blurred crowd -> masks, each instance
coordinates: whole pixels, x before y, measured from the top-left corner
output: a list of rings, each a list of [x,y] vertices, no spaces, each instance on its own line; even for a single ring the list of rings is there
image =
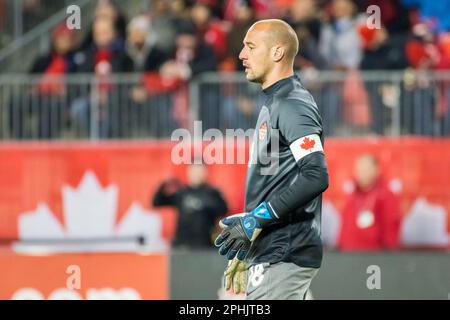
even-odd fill
[[[176,77],[185,80],[203,71],[221,71],[244,70],[238,58],[244,36],[249,26],[257,20],[265,18],[281,18],[290,23],[296,31],[301,43],[295,66],[299,69],[314,68],[319,70],[380,69],[385,70],[411,68],[428,69],[450,69],[450,19],[446,13],[450,8],[450,1],[408,0],[208,0],[151,0],[147,11],[135,17],[126,17],[115,2],[108,0],[98,0],[91,29],[79,40],[61,24],[53,34],[53,46],[48,55],[50,62],[55,55],[67,58],[67,72],[157,72],[163,77]],[[379,23],[374,24],[366,11],[373,4],[380,8]],[[33,68],[33,72],[46,72],[46,65],[39,64]],[[110,64],[109,69],[102,67],[106,63]]]
[[[323,115],[326,133],[331,136],[338,131],[336,119],[344,118],[346,126],[369,128],[370,133],[383,134],[389,129],[385,125],[391,116],[392,102],[397,94],[407,109],[401,111],[401,122],[406,134],[445,135],[450,134],[450,119],[449,110],[450,88],[445,82],[436,86],[416,71],[450,69],[450,1],[411,0],[153,0],[148,2],[148,9],[133,17],[126,17],[116,2],[109,0],[99,0],[94,13],[94,18],[89,30],[70,31],[63,22],[52,31],[52,44],[50,52],[36,59],[32,64],[31,73],[44,75],[34,93],[41,99],[57,96],[60,102],[51,108],[83,133],[92,129],[92,116],[98,120],[95,126],[100,137],[124,137],[130,122],[135,127],[149,128],[148,119],[153,114],[171,117],[155,121],[165,125],[147,133],[152,136],[167,136],[175,127],[188,127],[189,109],[188,82],[202,72],[215,71],[222,73],[243,70],[238,57],[246,31],[255,20],[266,18],[282,18],[293,26],[300,40],[300,50],[295,61],[295,68],[307,76],[318,70],[332,70],[349,71],[350,76],[337,88],[333,85],[311,90],[313,94],[321,94],[317,101]],[[211,118],[208,127],[251,127],[255,117],[251,95],[236,95],[237,88],[212,88],[200,102],[208,108],[205,112],[209,114],[211,105],[224,104],[223,119]],[[381,70],[407,70],[399,93],[392,85],[381,83],[376,89],[358,76],[357,70]],[[70,90],[58,78],[67,73],[90,73],[96,76],[95,98],[78,88]],[[121,73],[136,73],[141,76],[134,84],[119,90],[109,82],[112,75]],[[60,135],[58,128],[47,129],[51,120],[41,116],[38,126],[39,137],[50,138]],[[367,22],[370,15],[365,12],[371,4],[380,7],[379,28],[372,29]],[[15,107],[10,122],[14,123],[14,117],[23,117],[26,112]],[[24,128],[16,126],[12,136],[25,137]],[[413,111],[411,106],[420,98],[421,103]],[[24,110],[31,109],[28,104],[21,102]],[[46,110],[38,110],[42,114],[51,114]],[[69,110],[61,110],[66,104],[70,106]],[[92,103],[98,107],[92,113]]]

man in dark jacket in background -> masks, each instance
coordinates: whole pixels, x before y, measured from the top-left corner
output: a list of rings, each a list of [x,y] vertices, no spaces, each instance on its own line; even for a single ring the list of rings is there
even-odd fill
[[[207,170],[205,166],[201,164],[193,164],[188,167],[188,186],[183,186],[177,179],[171,179],[163,182],[154,197],[153,204],[155,207],[166,206],[174,206],[178,211],[178,224],[173,246],[177,247],[200,248],[205,248],[212,247],[212,239],[216,225],[216,221],[227,213],[227,205],[220,192],[206,182]]]

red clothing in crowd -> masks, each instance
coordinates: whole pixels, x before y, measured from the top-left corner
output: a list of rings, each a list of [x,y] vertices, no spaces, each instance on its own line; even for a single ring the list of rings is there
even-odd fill
[[[199,30],[200,38],[213,47],[217,57],[222,58],[225,54],[227,47],[227,36],[225,31],[221,27],[220,23],[212,21],[208,26],[206,30]]]
[[[109,77],[112,72],[112,66],[113,52],[108,48],[104,48],[102,49],[98,49],[95,54],[94,63],[94,68],[95,72],[98,76],[99,83],[97,89],[102,93],[106,93],[111,90],[111,86],[110,82]]]
[[[52,59],[45,71],[43,76],[39,82],[39,86],[38,87],[39,93],[46,94],[63,94],[65,89],[63,78],[63,76],[66,72],[67,68],[67,64],[66,57],[57,54],[53,54]]]
[[[398,248],[399,242],[399,230],[401,218],[399,200],[396,195],[391,192],[383,179],[379,179],[371,189],[364,192],[357,187],[349,198],[342,211],[342,217],[341,227],[338,245],[342,250],[355,251],[363,251],[389,249],[394,249]]]

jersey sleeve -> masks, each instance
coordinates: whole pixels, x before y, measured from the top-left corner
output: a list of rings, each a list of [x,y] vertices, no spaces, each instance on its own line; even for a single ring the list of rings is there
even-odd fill
[[[281,101],[280,100],[279,112],[278,125],[280,132],[289,144],[303,137],[311,135],[322,135],[322,129],[320,117],[316,108],[312,107],[307,100],[290,100],[286,99]]]
[[[321,120],[316,108],[305,101],[301,100],[286,100],[281,102],[279,120],[278,124],[281,135],[285,138],[297,163],[306,156],[315,152],[323,152],[323,147],[321,137],[322,131]]]
[[[328,188],[328,171],[323,151],[322,142],[320,138],[322,130],[320,117],[317,112],[317,109],[300,100],[291,101],[287,100],[281,105],[278,125],[282,136],[284,137],[288,144],[299,168],[298,176],[294,183],[287,188],[283,193],[273,195],[268,202],[272,209],[281,218],[310,202]]]

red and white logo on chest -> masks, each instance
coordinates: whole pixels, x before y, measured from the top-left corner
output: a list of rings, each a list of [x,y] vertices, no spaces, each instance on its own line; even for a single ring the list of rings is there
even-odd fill
[[[267,122],[263,122],[265,123],[262,123],[259,129],[259,139],[260,141],[265,140],[267,136],[268,128]]]

